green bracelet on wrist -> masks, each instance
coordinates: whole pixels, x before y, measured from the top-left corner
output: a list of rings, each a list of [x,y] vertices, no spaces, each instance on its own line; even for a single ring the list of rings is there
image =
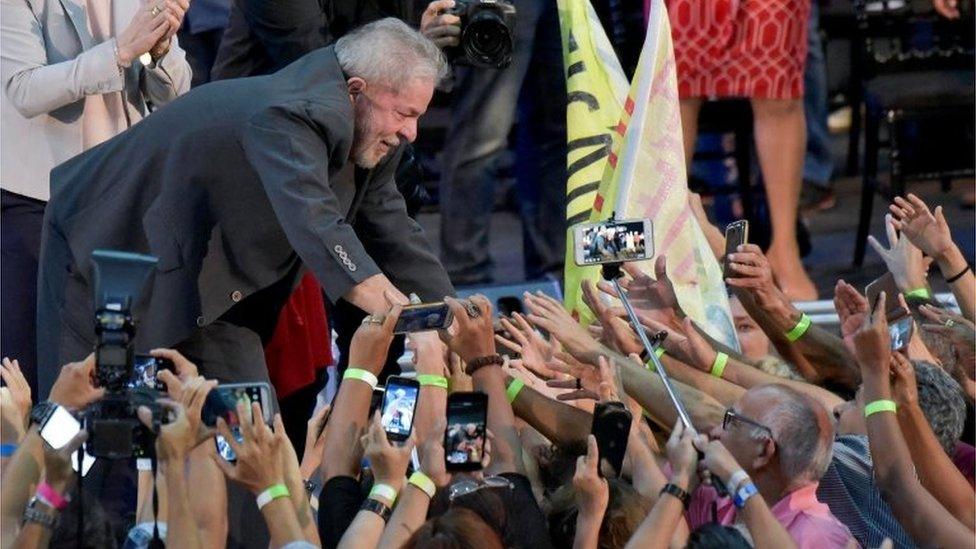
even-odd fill
[[[444,376],[429,374],[422,374],[415,376],[420,386],[430,386],[448,389],[448,379]]]
[[[890,412],[897,413],[897,404],[892,400],[882,399],[880,400],[873,401],[865,405],[864,412],[865,419],[877,413],[886,412]]]
[[[726,367],[729,356],[723,352],[718,352],[713,362],[710,373],[713,376],[717,378],[721,378],[723,374]]]
[[[801,313],[801,316],[796,325],[790,330],[784,334],[788,341],[795,342],[807,332],[812,323],[810,317],[805,313]]]
[[[904,296],[907,298],[926,299],[931,299],[931,292],[928,288],[924,287],[914,289],[904,292]]]
[[[507,388],[506,393],[507,399],[510,404],[514,402],[518,395],[524,387],[525,385],[524,381],[518,378],[514,378]]]

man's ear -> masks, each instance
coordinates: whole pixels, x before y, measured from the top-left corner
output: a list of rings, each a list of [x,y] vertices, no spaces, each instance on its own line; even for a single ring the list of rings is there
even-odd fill
[[[366,88],[366,81],[359,77],[352,77],[347,80],[347,88],[351,98],[355,99],[355,97],[363,92]]]
[[[759,447],[757,455],[753,461],[753,467],[755,471],[769,465],[772,461],[777,449],[775,441],[770,438],[765,438],[760,442],[758,442]]]

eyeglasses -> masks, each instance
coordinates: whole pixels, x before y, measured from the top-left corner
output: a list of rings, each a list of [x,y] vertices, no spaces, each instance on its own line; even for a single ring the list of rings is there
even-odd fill
[[[505,488],[510,490],[514,490],[514,484],[506,478],[501,476],[489,476],[484,478],[482,482],[474,480],[465,480],[454,483],[449,490],[449,502],[457,498],[463,496],[476,492],[484,488]]]
[[[724,430],[728,430],[730,424],[736,421],[742,422],[766,432],[768,436],[771,440],[774,440],[773,433],[769,427],[738,413],[731,407],[725,410],[722,426]]]

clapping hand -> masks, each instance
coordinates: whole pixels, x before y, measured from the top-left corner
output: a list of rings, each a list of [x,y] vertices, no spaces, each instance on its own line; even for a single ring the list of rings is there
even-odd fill
[[[7,358],[3,358],[0,367],[0,375],[5,383],[10,395],[12,401],[19,413],[21,423],[26,426],[26,421],[29,416],[32,403],[30,386],[23,374],[17,360],[11,360]]]
[[[892,226],[900,232],[913,244],[930,257],[938,259],[947,253],[954,246],[948,224],[944,216],[941,205],[935,209],[934,215],[923,201],[915,195],[910,193],[907,198],[895,197],[894,203],[889,206],[892,216]]]

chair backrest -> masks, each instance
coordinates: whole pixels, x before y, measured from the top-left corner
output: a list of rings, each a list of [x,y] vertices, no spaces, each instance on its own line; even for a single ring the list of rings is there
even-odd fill
[[[976,61],[974,54],[974,24],[972,0],[962,0],[957,4],[962,16],[954,20],[942,18],[932,7],[931,0],[854,0],[854,9],[857,22],[857,39],[859,43],[861,72],[865,80],[885,73],[943,70],[972,70]]]

